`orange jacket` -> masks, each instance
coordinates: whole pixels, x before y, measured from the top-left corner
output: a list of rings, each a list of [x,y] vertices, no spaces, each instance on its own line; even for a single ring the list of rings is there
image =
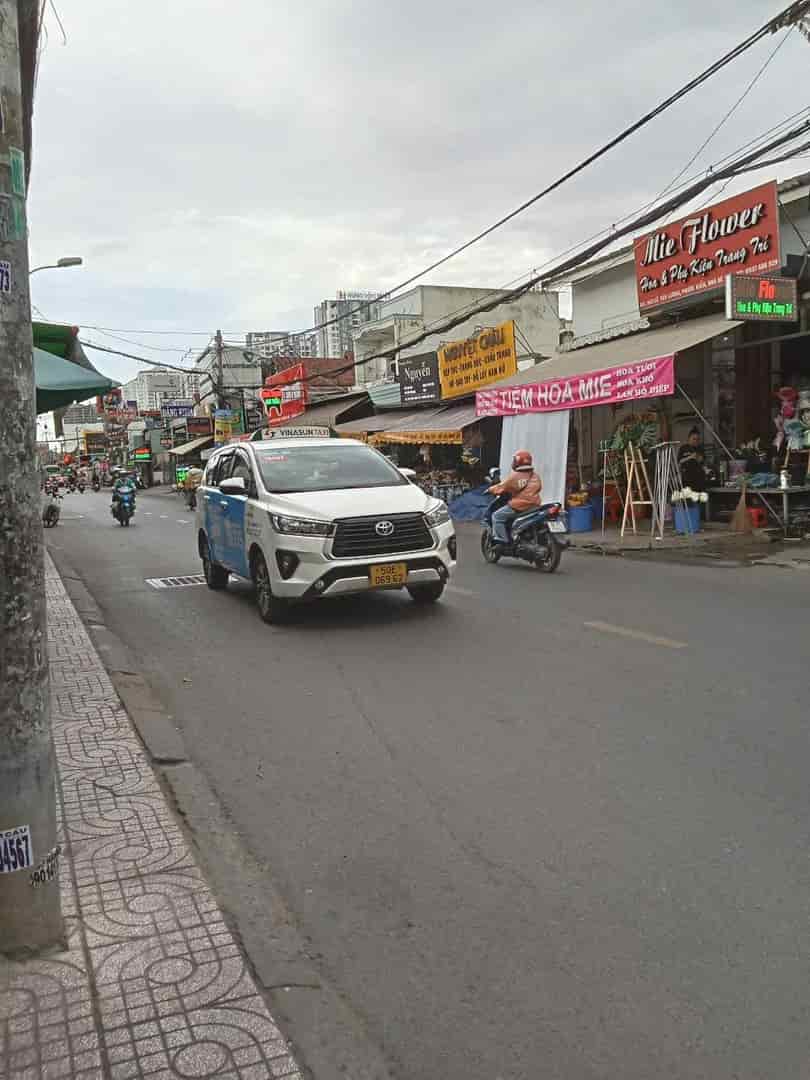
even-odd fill
[[[490,493],[497,495],[508,493],[512,496],[509,504],[512,509],[518,511],[524,511],[536,508],[541,505],[540,494],[542,490],[542,483],[539,475],[534,471],[527,471],[521,472],[513,471],[504,481],[490,488]]]

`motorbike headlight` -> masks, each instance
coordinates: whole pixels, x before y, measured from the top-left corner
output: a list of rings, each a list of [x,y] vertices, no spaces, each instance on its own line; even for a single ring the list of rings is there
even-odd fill
[[[425,519],[430,527],[437,527],[450,521],[450,515],[446,504],[442,501],[437,501],[425,515]]]
[[[321,522],[274,514],[270,514],[271,523],[275,531],[282,534],[316,537],[327,537],[333,535],[335,528],[334,523],[328,522]]]

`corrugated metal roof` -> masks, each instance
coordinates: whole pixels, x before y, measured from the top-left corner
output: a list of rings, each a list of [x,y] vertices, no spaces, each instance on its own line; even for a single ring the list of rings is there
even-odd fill
[[[320,425],[333,426],[338,416],[365,396],[365,390],[361,393],[346,395],[310,406],[303,414],[289,420],[282,424],[272,425],[274,429],[282,429],[286,427],[305,427],[309,425]]]
[[[539,383],[552,379],[560,378],[678,353],[690,347],[725,333],[729,333],[741,323],[727,319],[722,314],[713,314],[583,348],[555,354],[551,359],[520,372],[487,388],[493,389]]]

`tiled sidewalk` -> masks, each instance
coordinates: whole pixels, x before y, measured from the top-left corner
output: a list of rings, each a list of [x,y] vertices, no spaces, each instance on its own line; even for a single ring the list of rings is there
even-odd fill
[[[49,558],[46,566],[53,729],[59,775],[60,840],[63,850],[60,881],[69,948],[46,959],[11,965],[0,960],[0,1078],[12,1080],[59,1077],[163,1080],[170,1077],[301,1078],[290,1050],[271,1017],[155,779],[150,764],[94,648]]]

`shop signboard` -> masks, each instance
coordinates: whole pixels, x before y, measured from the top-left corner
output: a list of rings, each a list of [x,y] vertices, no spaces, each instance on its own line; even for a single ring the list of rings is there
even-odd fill
[[[151,447],[141,446],[143,447],[138,447],[133,450],[133,457],[136,462],[146,462],[151,461],[152,456]]]
[[[634,240],[635,271],[639,310],[643,314],[666,305],[682,302],[723,288],[728,274],[768,274],[781,266],[777,193],[777,184],[773,181],[694,213]]]
[[[216,446],[225,445],[232,438],[241,433],[241,410],[235,409],[215,409],[214,414],[214,442]]]
[[[728,319],[747,321],[782,321],[791,322],[798,320],[798,289],[797,280],[792,278],[770,277],[742,275],[729,275],[726,279],[726,315]]]
[[[515,374],[517,370],[517,359],[515,345],[514,322],[510,321],[486,329],[470,338],[450,343],[440,348],[437,353],[441,393],[441,398],[446,399],[472,393],[483,387]]]
[[[161,404],[160,414],[164,418],[179,418],[188,416],[193,413],[193,401],[166,401]]]
[[[401,400],[403,405],[409,404],[440,401],[437,352],[433,351],[415,356],[400,359],[398,363],[398,380],[400,384]]]
[[[260,391],[259,395],[264,405],[267,424],[271,426],[281,424],[305,413],[308,401],[308,396],[304,365],[297,364],[277,374],[268,377],[265,381],[265,388]]]
[[[547,412],[609,404],[616,404],[675,394],[674,353],[611,368],[547,380],[543,382],[481,391],[476,394],[476,413],[477,417],[506,416]]]
[[[84,430],[81,436],[84,442],[85,453],[90,454],[103,454],[107,451],[108,442],[107,435],[103,432],[90,431]]]
[[[197,417],[189,416],[186,420],[186,430],[189,438],[199,437],[212,434],[211,420],[207,417]]]

